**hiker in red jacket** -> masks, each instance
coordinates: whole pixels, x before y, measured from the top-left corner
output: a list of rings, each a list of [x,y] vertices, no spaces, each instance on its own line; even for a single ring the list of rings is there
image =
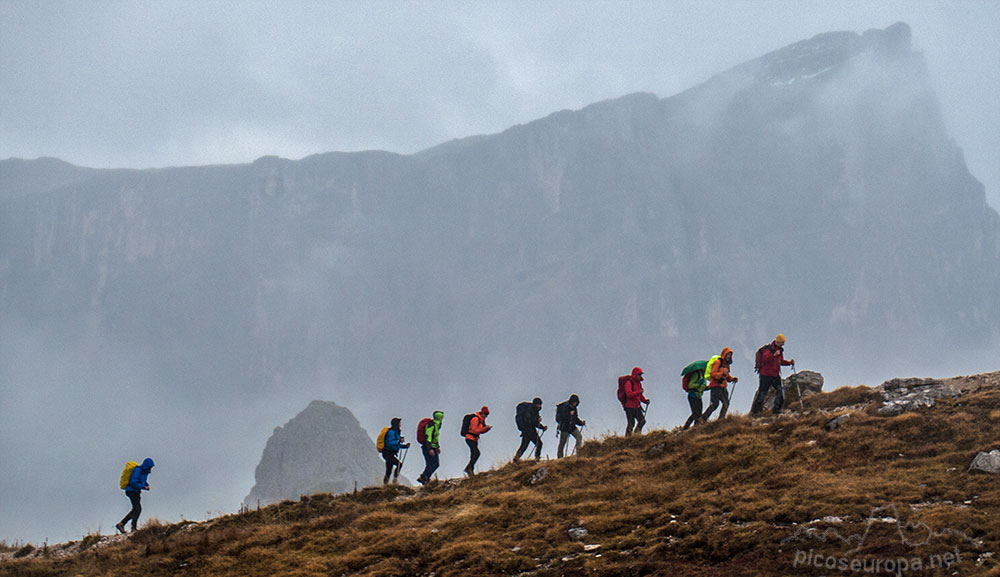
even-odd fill
[[[776,392],[773,409],[773,414],[779,414],[783,406],[784,396],[780,373],[781,367],[794,365],[794,359],[785,360],[783,356],[783,347],[786,341],[784,334],[778,334],[771,343],[760,348],[757,353],[755,363],[755,369],[759,374],[759,387],[752,404],[750,415],[756,415],[762,412],[764,403],[770,388],[774,388]]]
[[[719,419],[725,418],[730,404],[730,400],[727,388],[728,384],[737,382],[738,378],[730,374],[730,368],[733,357],[733,350],[725,346],[720,355],[711,358],[706,369],[706,375],[710,377],[708,386],[711,396],[711,403],[702,417],[702,421],[707,421],[716,408],[721,404],[722,406]]]
[[[465,436],[466,442],[470,449],[470,460],[464,471],[470,477],[475,475],[475,465],[481,454],[478,445],[480,435],[485,433],[491,430],[492,426],[486,424],[486,418],[490,413],[488,406],[483,406],[479,412],[475,413],[469,423],[468,431]]]
[[[641,434],[646,421],[645,414],[640,404],[648,405],[649,401],[644,395],[642,384],[644,371],[639,367],[634,367],[624,384],[624,398],[622,401],[627,420],[627,425],[625,433],[626,437],[630,436],[634,431]]]

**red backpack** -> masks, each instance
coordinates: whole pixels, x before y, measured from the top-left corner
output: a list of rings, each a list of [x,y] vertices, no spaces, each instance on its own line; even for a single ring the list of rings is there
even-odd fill
[[[624,405],[626,401],[626,387],[628,383],[631,379],[631,375],[627,375],[623,376],[620,376],[618,380],[618,386],[617,397],[621,404]]]
[[[426,434],[426,427],[434,421],[430,418],[424,418],[418,423],[416,435],[417,440],[418,444],[424,445],[427,441]]]

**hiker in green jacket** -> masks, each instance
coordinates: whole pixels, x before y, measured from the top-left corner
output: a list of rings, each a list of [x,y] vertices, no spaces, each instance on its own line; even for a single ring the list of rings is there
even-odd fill
[[[440,444],[440,434],[444,413],[436,410],[430,423],[426,424],[423,435],[424,439],[421,443],[421,448],[425,461],[425,469],[417,479],[418,482],[423,485],[430,481],[431,476],[438,468],[440,464],[439,458],[441,453]]]
[[[686,430],[694,424],[700,424],[705,421],[702,417],[703,407],[703,402],[702,398],[704,391],[709,387],[704,376],[705,369],[708,363],[707,361],[697,361],[686,366],[682,373],[683,378],[682,383],[682,387],[687,394],[689,405],[691,410],[691,414],[685,423],[682,430]]]

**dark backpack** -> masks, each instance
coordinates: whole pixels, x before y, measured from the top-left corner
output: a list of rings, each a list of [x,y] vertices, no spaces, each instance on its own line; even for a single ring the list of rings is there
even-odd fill
[[[569,401],[565,401],[556,405],[556,412],[555,417],[556,423],[562,427],[569,427],[576,424],[571,422],[572,420],[572,408],[569,403]]]
[[[434,419],[428,418],[424,418],[418,423],[416,435],[418,444],[424,445],[427,441],[426,434],[426,427],[432,423]]]
[[[628,383],[631,379],[631,375],[627,375],[623,376],[619,376],[618,385],[617,397],[621,404],[624,405],[626,401],[626,387]]]
[[[532,404],[528,402],[521,402],[516,407],[515,423],[519,431],[526,431],[532,429],[534,425],[528,422],[529,413],[532,407]]]
[[[770,345],[769,344],[761,347],[756,351],[755,358],[755,362],[754,369],[755,373],[759,373],[760,366],[765,349],[768,349]]]
[[[475,416],[473,412],[472,414],[466,414],[463,418],[460,435],[464,438],[469,432],[471,421]]]

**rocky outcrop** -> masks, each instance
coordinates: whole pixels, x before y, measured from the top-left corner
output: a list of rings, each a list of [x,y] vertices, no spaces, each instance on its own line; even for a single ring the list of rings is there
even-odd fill
[[[824,380],[822,374],[818,372],[805,370],[797,372],[783,379],[782,384],[785,398],[784,405],[785,409],[794,409],[798,408],[798,402],[800,398],[799,391],[801,391],[801,397],[806,397],[810,395],[822,392]],[[775,393],[772,388],[768,393],[762,406],[768,411],[773,406]],[[793,408],[792,403],[797,403]]]
[[[988,452],[979,452],[970,465],[970,471],[980,471],[990,473],[1000,473],[1000,450],[995,450]]]
[[[317,493],[341,493],[381,482],[384,471],[384,465],[377,453],[375,444],[348,409],[331,402],[315,401],[282,427],[277,427],[267,443],[255,474],[256,483],[243,502],[249,507],[271,504],[287,499],[295,500],[302,496]]]
[[[937,379],[915,378],[906,378],[904,379],[893,379],[885,382],[876,389],[885,399],[883,406],[878,409],[878,414],[885,416],[892,416],[920,408],[932,407],[938,398],[953,397],[961,394],[961,389]]]

